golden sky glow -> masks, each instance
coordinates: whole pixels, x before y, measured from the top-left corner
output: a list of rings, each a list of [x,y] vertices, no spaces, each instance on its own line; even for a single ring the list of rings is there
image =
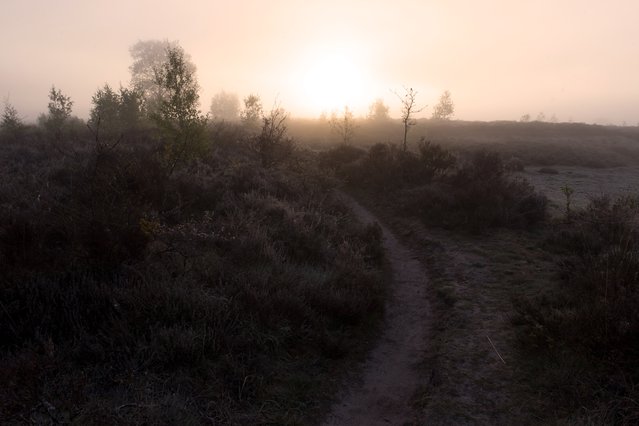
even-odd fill
[[[528,1],[496,0],[364,0],[290,0],[182,1],[153,0],[96,2],[84,0],[3,0],[0,9],[0,38],[3,44],[0,60],[0,96],[9,98],[25,118],[33,119],[46,109],[48,90],[53,83],[74,99],[76,115],[87,116],[93,92],[104,83],[128,85],[129,47],[138,40],[161,39],[178,40],[197,65],[202,94],[202,110],[208,110],[211,97],[220,89],[244,95],[259,93],[267,106],[276,100],[295,116],[317,116],[321,111],[348,106],[362,116],[375,98],[383,98],[396,116],[399,104],[392,92],[405,86],[417,88],[421,104],[433,105],[442,91],[450,90],[457,107],[457,118],[474,120],[517,119],[524,113],[554,115],[563,120],[636,124],[639,120],[639,1],[547,0]],[[425,108],[424,116],[430,115],[432,108]]]

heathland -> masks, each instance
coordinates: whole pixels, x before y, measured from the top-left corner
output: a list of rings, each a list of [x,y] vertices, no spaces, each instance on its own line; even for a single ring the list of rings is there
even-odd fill
[[[639,354],[639,263],[638,202],[639,128],[544,122],[473,122],[428,118],[407,124],[390,118],[293,120],[280,107],[264,112],[258,96],[248,96],[238,119],[209,119],[198,110],[197,84],[180,48],[169,47],[166,62],[156,68],[154,86],[97,90],[88,121],[72,116],[72,100],[52,87],[48,109],[35,123],[23,123],[12,105],[6,104],[0,135],[0,174],[0,423],[147,424],[315,424],[323,421],[345,388],[376,368],[367,354],[394,337],[393,318],[402,312],[399,281],[423,285],[412,299],[423,302],[423,310],[399,328],[419,333],[418,380],[411,379],[406,412],[392,417],[430,424],[582,424],[633,424],[639,420],[637,359]],[[360,222],[372,213],[381,224]],[[410,279],[398,275],[397,268],[411,270]]]

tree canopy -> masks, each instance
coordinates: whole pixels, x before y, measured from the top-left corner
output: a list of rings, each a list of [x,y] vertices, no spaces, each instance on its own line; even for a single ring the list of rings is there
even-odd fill
[[[141,93],[146,102],[148,111],[151,112],[156,111],[160,103],[164,96],[163,88],[158,84],[157,80],[158,74],[162,69],[168,58],[168,51],[171,49],[181,49],[178,42],[165,40],[147,40],[143,41],[139,41],[130,48],[130,53],[134,62],[129,67],[131,74],[131,86],[136,90]],[[189,55],[184,54],[184,60],[185,66],[190,74],[195,74],[196,68]]]

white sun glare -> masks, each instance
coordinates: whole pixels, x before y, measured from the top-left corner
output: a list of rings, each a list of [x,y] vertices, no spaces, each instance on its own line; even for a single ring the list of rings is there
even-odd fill
[[[347,106],[352,109],[361,109],[375,94],[371,90],[369,71],[356,51],[344,47],[316,49],[308,54],[301,73],[300,101],[307,109],[315,114],[337,110]]]

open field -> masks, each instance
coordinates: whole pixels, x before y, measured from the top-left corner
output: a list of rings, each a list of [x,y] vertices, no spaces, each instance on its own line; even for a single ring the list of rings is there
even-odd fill
[[[572,196],[572,206],[576,208],[584,208],[592,198],[603,195],[614,197],[629,195],[637,195],[639,191],[639,167],[590,168],[565,166],[557,166],[553,167],[557,174],[539,172],[541,167],[528,166],[525,171],[516,174],[531,182],[534,186],[548,197],[550,212],[555,215],[560,215],[565,212],[566,198],[561,188],[567,185],[575,190]]]

